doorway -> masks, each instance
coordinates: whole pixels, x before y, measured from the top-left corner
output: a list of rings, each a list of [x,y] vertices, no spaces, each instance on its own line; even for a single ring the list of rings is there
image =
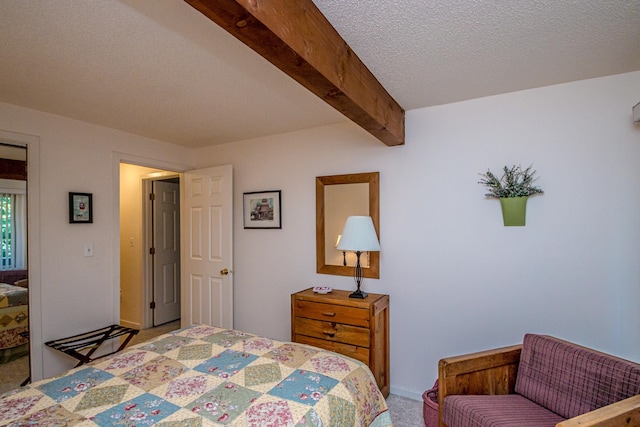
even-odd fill
[[[29,306],[27,219],[27,147],[8,144],[0,142],[0,394],[27,383],[30,376],[29,325],[30,321]]]
[[[120,280],[114,290],[114,298],[120,298],[119,310],[115,317],[124,326],[140,329],[152,328],[153,317],[149,308],[152,301],[151,286],[147,288],[152,272],[144,263],[150,247],[143,234],[143,206],[147,206],[148,196],[143,196],[143,183],[145,179],[163,180],[177,176],[180,181],[182,219],[180,223],[182,247],[180,262],[181,322],[182,327],[197,323],[205,323],[232,329],[233,322],[233,170],[231,165],[185,171],[181,174],[137,165],[144,164],[145,159],[128,160],[121,156],[114,165],[114,172],[119,173],[117,191],[119,198],[116,226],[120,231],[119,244],[113,246],[120,263]],[[138,162],[132,164],[126,161]]]
[[[139,329],[145,329],[180,319],[180,243],[179,226],[180,198],[179,194],[180,176],[176,172],[124,163],[120,163],[120,325]]]

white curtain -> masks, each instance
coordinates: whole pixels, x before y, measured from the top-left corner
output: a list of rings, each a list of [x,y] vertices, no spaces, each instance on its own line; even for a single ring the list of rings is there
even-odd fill
[[[14,269],[27,269],[27,198],[26,194],[15,194],[14,204],[14,217],[15,221],[14,238],[14,262],[15,260]]]

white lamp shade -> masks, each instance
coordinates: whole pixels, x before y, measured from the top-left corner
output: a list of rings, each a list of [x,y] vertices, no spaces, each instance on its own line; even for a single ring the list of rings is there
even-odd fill
[[[380,251],[380,247],[371,217],[367,216],[352,216],[348,217],[341,235],[342,236],[336,248],[344,251]]]

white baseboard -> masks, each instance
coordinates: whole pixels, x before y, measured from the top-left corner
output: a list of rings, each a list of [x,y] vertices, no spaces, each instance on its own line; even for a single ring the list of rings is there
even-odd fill
[[[120,321],[120,325],[126,327],[135,329],[142,330],[142,326],[141,324],[136,322],[132,322],[125,320],[121,319]]]
[[[422,391],[416,392],[418,391],[408,390],[391,386],[390,389],[390,394],[398,395],[399,396],[408,398],[413,400],[422,401],[422,395],[428,388]]]

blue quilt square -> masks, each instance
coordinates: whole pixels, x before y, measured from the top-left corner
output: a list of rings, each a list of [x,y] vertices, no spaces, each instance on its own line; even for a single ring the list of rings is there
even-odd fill
[[[114,375],[98,369],[92,368],[87,368],[44,384],[37,388],[51,398],[58,402],[64,401],[90,389],[114,377]]]
[[[197,371],[217,376],[224,379],[229,378],[249,364],[258,358],[258,356],[243,352],[232,350],[225,350],[225,351],[208,359],[204,362],[193,369]]]
[[[296,370],[290,375],[271,390],[267,394],[294,401],[311,406],[328,394],[340,381],[314,372],[303,370]]]
[[[122,403],[96,415],[92,419],[97,425],[104,426],[134,427],[144,425],[153,425],[177,411],[181,408],[150,393],[146,393],[129,401]]]

